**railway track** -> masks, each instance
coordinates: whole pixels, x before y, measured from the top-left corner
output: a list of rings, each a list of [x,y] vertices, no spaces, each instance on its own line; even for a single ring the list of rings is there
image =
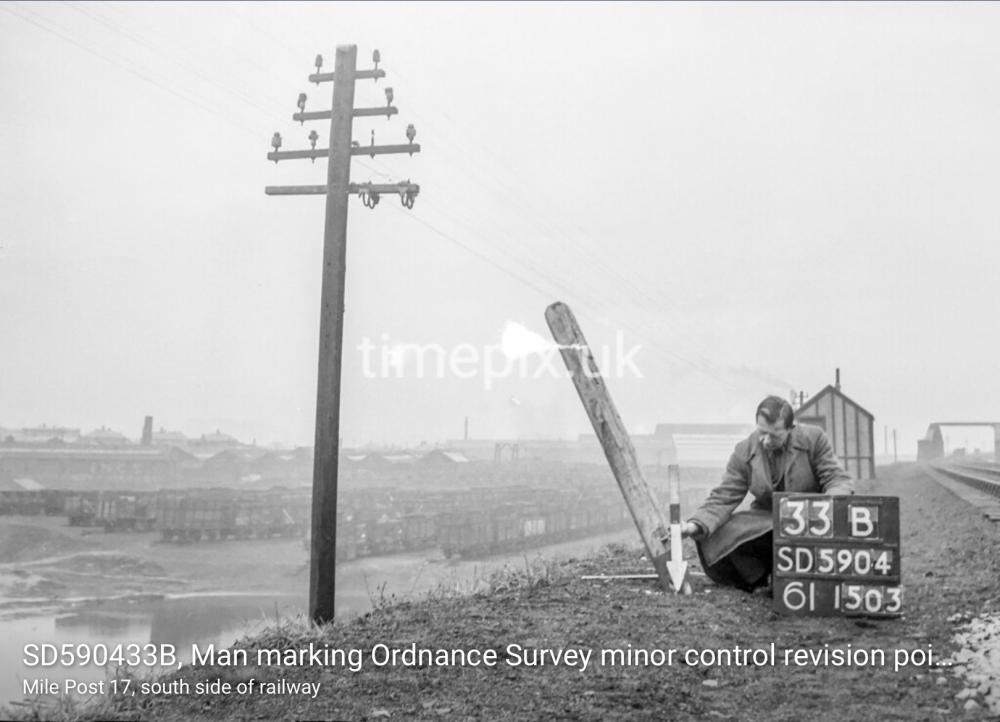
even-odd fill
[[[976,462],[966,462],[948,461],[927,464],[932,476],[940,483],[965,501],[980,509],[985,517],[994,522],[1000,522],[1000,464],[982,461]]]

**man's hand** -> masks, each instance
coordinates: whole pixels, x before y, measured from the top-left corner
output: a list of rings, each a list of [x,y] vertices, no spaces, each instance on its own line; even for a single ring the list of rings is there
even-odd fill
[[[696,537],[700,535],[702,531],[701,527],[693,521],[686,521],[681,526],[681,534],[683,538]]]

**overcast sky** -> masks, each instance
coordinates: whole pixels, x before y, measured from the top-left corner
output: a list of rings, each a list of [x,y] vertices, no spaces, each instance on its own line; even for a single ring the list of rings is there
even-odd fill
[[[386,196],[374,211],[350,201],[342,435],[347,443],[437,441],[461,436],[466,415],[472,436],[571,436],[590,429],[569,380],[544,377],[488,379],[482,366],[471,378],[416,376],[414,359],[395,352],[403,378],[366,375],[360,345],[369,339],[376,355],[405,343],[482,349],[505,342],[523,348],[549,336],[542,313],[554,299],[572,306],[592,346],[641,346],[631,357],[643,378],[627,369],[609,382],[624,420],[635,433],[669,421],[752,421],[753,408],[766,393],[817,392],[842,368],[843,390],[876,416],[876,450],[882,451],[883,425],[899,429],[902,450],[910,453],[931,420],[995,420],[1000,414],[996,277],[1000,262],[1000,6],[995,4],[321,3],[0,3],[0,7],[0,140],[5,163],[0,183],[0,427],[59,423],[89,430],[104,424],[136,437],[147,413],[161,426],[199,434],[219,427],[247,441],[312,444],[324,203],[321,197],[266,197],[265,185],[323,183],[326,161],[267,162],[272,132],[281,131],[285,149],[305,148],[312,127],[326,144],[328,125],[293,123],[297,93],[308,93],[308,111],[329,108],[332,86],[307,84],[317,52],[331,71],[337,44],[356,44],[362,69],[378,47],[387,79],[358,82],[356,106],[383,105],[385,85],[394,87],[398,117],[356,120],[353,135],[362,143],[405,143],[404,127],[415,124],[420,155],[354,159],[352,180],[419,182],[421,193],[412,211]]]

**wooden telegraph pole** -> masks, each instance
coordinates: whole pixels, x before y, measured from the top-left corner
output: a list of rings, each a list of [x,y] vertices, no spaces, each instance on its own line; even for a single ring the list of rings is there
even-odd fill
[[[398,193],[404,206],[411,209],[420,187],[407,181],[396,184],[351,184],[350,179],[351,156],[419,152],[420,146],[412,143],[415,132],[411,124],[407,129],[408,144],[376,146],[373,138],[369,147],[352,144],[353,117],[386,115],[388,119],[399,111],[392,104],[392,88],[386,88],[387,105],[383,108],[354,108],[355,81],[359,79],[377,80],[386,74],[378,68],[379,52],[373,54],[374,70],[356,70],[357,47],[353,45],[337,46],[334,73],[321,73],[322,55],[316,58],[317,72],[308,77],[313,83],[333,82],[332,110],[305,113],[306,94],[300,94],[298,104],[301,112],[293,114],[293,120],[331,120],[329,149],[316,149],[316,131],[309,133],[312,150],[280,151],[282,137],[276,132],[271,142],[274,150],[266,156],[271,161],[324,157],[328,159],[327,184],[311,186],[267,186],[264,191],[269,195],[325,195],[326,199],[314,461],[309,602],[309,615],[315,623],[330,622],[334,617],[336,547],[340,385],[342,359],[346,261],[346,231],[349,194],[359,193],[366,207],[374,208],[382,193]]]

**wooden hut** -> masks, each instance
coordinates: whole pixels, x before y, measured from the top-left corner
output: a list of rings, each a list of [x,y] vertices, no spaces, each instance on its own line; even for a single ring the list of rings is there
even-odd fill
[[[796,420],[802,423],[815,425],[824,429],[830,439],[836,454],[849,473],[859,480],[875,478],[874,445],[874,416],[842,392],[840,385],[840,374],[837,368],[835,385],[829,385],[803,403],[796,412]]]

